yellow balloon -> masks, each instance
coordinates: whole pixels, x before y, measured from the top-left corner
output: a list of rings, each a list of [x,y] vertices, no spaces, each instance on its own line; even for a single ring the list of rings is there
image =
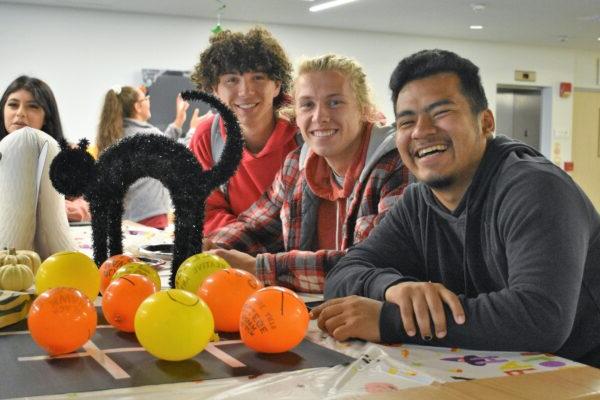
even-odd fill
[[[113,281],[125,275],[134,274],[142,275],[147,277],[153,282],[158,292],[161,288],[161,282],[160,277],[157,271],[151,266],[143,262],[132,262],[124,265],[117,269],[110,280]]]
[[[66,287],[75,288],[81,291],[93,302],[96,298],[98,294],[100,285],[100,275],[97,267],[93,260],[83,253],[70,251],[56,253],[46,259],[40,266],[35,277],[35,282],[36,292],[38,295],[49,289],[59,287]]]
[[[188,258],[182,263],[177,272],[175,279],[175,288],[180,289],[196,294],[198,289],[206,278],[216,271],[231,267],[223,258],[215,255],[203,253],[199,253]]]
[[[134,324],[136,335],[141,345],[151,354],[160,359],[171,361],[179,361],[188,359],[193,357],[203,350],[214,333],[214,323],[212,313],[204,301],[194,294],[178,289],[171,289],[155,293],[142,302],[136,313]]]

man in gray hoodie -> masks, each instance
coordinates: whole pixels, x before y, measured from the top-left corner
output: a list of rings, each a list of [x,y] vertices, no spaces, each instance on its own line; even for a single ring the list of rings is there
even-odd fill
[[[500,136],[493,137],[494,117],[488,106],[477,68],[472,62],[448,51],[424,50],[402,60],[393,72],[390,83],[396,118],[396,144],[402,160],[419,182],[406,188],[404,196],[365,240],[350,251],[326,276],[325,297],[329,300],[311,312],[321,328],[341,340],[352,337],[381,342],[400,342],[503,351],[535,351],[552,353],[600,367],[600,217],[588,198],[569,176],[528,145]]]

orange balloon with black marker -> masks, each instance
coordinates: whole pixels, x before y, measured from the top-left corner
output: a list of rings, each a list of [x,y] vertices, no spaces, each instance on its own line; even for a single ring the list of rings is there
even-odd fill
[[[306,306],[296,293],[286,288],[275,286],[271,286],[259,290],[248,298],[244,304],[240,318],[240,335],[243,342],[249,347],[259,352],[268,353],[277,353],[289,351],[300,343],[306,334],[309,322],[309,316]]]
[[[102,263],[99,269],[100,279],[100,293],[103,295],[105,290],[111,282],[113,276],[116,271],[122,266],[129,263],[138,262],[138,259],[128,255],[120,254],[112,256]]]
[[[157,291],[154,283],[147,276],[136,274],[129,274],[118,278],[111,282],[106,289],[102,298],[102,307],[103,313],[107,321],[117,329],[126,332],[134,332],[134,321],[136,312],[141,303],[148,297]]]
[[[37,297],[32,304],[28,317],[28,327],[34,342],[41,347],[51,355],[58,355],[73,352],[82,346],[94,335],[97,324],[97,316],[95,308],[87,296],[78,289],[66,287],[57,287],[44,292]]]
[[[214,318],[215,326],[215,330],[222,332],[238,332],[240,323],[240,315],[243,306],[248,297],[264,286],[253,274],[243,270],[232,268],[228,268],[215,272],[206,278],[198,290],[197,295],[205,301],[211,310]]]

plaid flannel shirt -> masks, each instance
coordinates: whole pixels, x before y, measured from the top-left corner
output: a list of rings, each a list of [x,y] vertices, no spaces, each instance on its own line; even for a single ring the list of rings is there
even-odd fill
[[[326,274],[346,252],[349,247],[363,240],[403,192],[408,182],[408,170],[404,167],[396,150],[390,150],[375,163],[365,179],[358,180],[347,202],[346,220],[343,225],[343,235],[342,250],[320,250],[316,248],[317,226],[316,222],[319,199],[310,189],[299,164],[301,147],[288,155],[269,189],[247,210],[238,216],[236,221],[212,233],[208,238],[221,247],[235,249],[256,256],[257,277],[267,285],[282,285],[301,292],[322,292]]]

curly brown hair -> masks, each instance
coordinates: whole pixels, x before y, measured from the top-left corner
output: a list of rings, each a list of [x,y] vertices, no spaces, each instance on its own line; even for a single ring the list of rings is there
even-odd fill
[[[291,80],[292,66],[285,52],[277,40],[273,37],[269,31],[262,27],[254,27],[245,34],[240,32],[233,32],[226,30],[213,35],[210,39],[210,46],[200,54],[199,62],[195,67],[191,79],[197,85],[198,89],[210,92],[218,85],[220,75],[228,73],[263,72],[273,81],[280,82],[281,88],[279,95],[274,100],[274,109],[277,110],[287,102]]]

